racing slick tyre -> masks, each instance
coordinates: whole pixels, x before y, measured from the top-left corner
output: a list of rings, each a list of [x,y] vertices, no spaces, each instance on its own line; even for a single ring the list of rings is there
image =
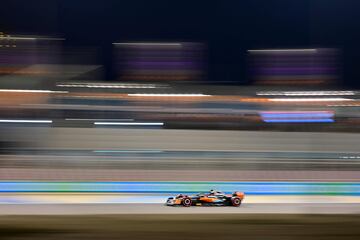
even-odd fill
[[[231,201],[232,206],[237,207],[239,207],[241,204],[241,199],[238,197],[233,197],[232,196]]]
[[[189,198],[184,198],[182,202],[182,205],[185,207],[190,207],[192,204],[192,200]]]

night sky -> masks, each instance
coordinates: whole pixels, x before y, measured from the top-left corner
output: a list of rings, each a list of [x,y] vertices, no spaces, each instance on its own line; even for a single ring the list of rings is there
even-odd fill
[[[360,0],[212,0],[205,1],[199,0],[56,0],[1,0],[0,31],[12,34],[32,34],[61,36],[66,38],[65,45],[99,46],[104,50],[103,58],[98,60],[107,67],[107,78],[111,80],[111,42],[122,41],[197,41],[206,43],[208,47],[208,75],[209,81],[234,81],[238,83],[247,83],[245,54],[247,49],[261,48],[334,47],[342,50],[343,78],[346,86],[360,87]]]

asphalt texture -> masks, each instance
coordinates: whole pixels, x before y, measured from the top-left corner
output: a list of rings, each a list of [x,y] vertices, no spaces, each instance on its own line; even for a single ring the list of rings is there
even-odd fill
[[[174,207],[166,206],[163,204],[0,204],[0,215],[61,215],[106,214],[265,214],[263,213],[270,214],[274,213],[289,214],[360,214],[360,204],[356,203],[281,203],[275,204],[245,203],[238,207],[202,207],[198,206],[188,207]]]

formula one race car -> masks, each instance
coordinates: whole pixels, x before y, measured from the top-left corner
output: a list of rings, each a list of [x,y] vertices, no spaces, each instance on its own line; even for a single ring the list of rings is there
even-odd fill
[[[190,196],[188,195],[180,194],[175,197],[168,197],[166,204],[168,206],[183,206],[187,207],[194,206],[230,206],[239,207],[244,199],[244,192],[235,192],[232,194],[225,194],[221,192],[212,190],[206,193],[201,193],[194,195]]]

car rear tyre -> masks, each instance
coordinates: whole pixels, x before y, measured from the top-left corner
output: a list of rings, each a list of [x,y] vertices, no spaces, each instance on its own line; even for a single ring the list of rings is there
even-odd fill
[[[184,198],[182,202],[183,206],[188,207],[190,207],[192,204],[192,200],[189,198]]]
[[[237,197],[233,197],[231,200],[232,206],[237,207],[239,207],[241,204],[241,199]]]

